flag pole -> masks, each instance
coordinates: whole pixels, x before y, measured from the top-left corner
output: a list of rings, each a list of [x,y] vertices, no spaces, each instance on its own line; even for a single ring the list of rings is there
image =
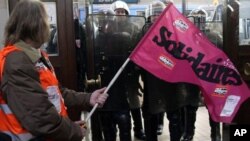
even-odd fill
[[[123,64],[119,69],[115,75],[112,79],[107,87],[104,92],[105,95],[114,83],[118,77],[124,69],[130,60],[130,58],[127,58],[125,62]],[[93,114],[96,109],[97,108],[99,104],[97,103],[96,103],[88,115],[86,119],[87,120],[83,120],[86,122],[87,124],[87,122]]]

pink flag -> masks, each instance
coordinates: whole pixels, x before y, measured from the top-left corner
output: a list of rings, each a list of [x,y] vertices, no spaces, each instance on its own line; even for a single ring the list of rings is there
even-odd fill
[[[225,54],[224,52],[219,49],[208,40],[198,28],[178,11],[171,3],[164,11],[140,42],[130,56],[130,59],[135,63],[159,78],[169,82],[186,82],[198,85],[201,89],[209,112],[214,120],[227,123],[231,123],[237,112],[240,106],[246,99],[250,97],[250,91],[231,61]]]

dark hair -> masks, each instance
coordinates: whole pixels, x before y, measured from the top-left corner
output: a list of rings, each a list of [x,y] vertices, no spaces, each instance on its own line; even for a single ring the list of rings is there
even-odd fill
[[[20,40],[24,40],[29,39],[38,44],[42,44],[48,40],[49,34],[49,28],[47,20],[48,18],[46,11],[42,3],[38,0],[21,0],[15,7],[12,12],[5,28],[5,46],[14,44]]]

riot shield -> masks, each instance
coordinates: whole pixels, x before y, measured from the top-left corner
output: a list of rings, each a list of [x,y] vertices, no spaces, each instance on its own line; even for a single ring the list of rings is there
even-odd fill
[[[190,14],[188,17],[190,21],[191,21],[207,36],[209,40],[219,48],[222,49],[223,45],[223,27],[222,18],[223,6],[224,5],[221,4],[217,5],[214,11],[214,13],[212,17],[207,17],[208,15],[205,9],[194,9]]]
[[[145,23],[145,18],[141,16],[123,16],[105,15],[91,14],[86,18],[87,46],[87,67],[88,79],[96,79],[98,75],[105,75],[105,81],[107,77],[107,83],[114,75],[129,55],[141,38],[141,34],[142,28]]]

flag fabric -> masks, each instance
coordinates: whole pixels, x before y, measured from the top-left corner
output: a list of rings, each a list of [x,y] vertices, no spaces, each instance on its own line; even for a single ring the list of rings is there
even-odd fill
[[[220,122],[231,123],[241,104],[250,97],[250,91],[246,84],[242,79],[239,73],[225,53],[212,44],[208,39],[195,25],[179,12],[173,4],[170,4],[163,12],[158,19],[152,26],[131,54],[129,58],[138,65],[159,78],[169,82],[185,82],[195,84],[199,86],[202,92],[207,107],[210,114],[214,120]]]

